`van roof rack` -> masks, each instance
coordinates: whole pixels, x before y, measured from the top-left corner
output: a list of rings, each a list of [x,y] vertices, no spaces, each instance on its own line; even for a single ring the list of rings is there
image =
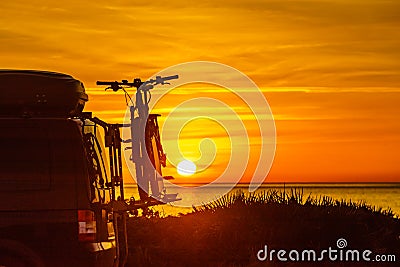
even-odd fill
[[[89,100],[82,82],[69,75],[55,72],[34,70],[22,70],[0,69],[0,117],[59,117],[66,118],[80,115],[86,102]]]

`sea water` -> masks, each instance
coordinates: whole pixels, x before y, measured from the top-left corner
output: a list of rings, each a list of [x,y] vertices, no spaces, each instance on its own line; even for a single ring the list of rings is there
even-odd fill
[[[386,210],[391,209],[395,214],[400,216],[400,183],[369,183],[365,184],[264,184],[254,192],[259,193],[270,190],[279,190],[289,192],[293,190],[301,191],[304,199],[310,195],[317,198],[321,196],[328,196],[338,200],[350,200],[353,202],[364,202],[369,205],[382,208]],[[245,193],[249,193],[247,184],[239,184],[230,189],[232,186],[224,184],[219,185],[208,186],[206,190],[199,191],[195,189],[197,185],[182,185],[182,190],[178,187],[170,188],[167,187],[167,193],[178,193],[178,197],[183,199],[177,202],[153,207],[153,211],[159,211],[162,216],[176,216],[180,214],[185,214],[193,211],[191,203],[199,202],[196,199],[211,200],[216,200],[225,192],[234,193],[240,190]],[[136,185],[125,185],[125,197],[128,198],[132,196],[138,200],[138,191]],[[193,188],[193,190],[188,190],[188,188]]]

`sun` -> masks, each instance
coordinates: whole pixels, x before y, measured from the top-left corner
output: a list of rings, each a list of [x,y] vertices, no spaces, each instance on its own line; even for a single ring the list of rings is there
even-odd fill
[[[196,171],[196,164],[189,160],[184,160],[180,162],[179,162],[177,166],[177,170],[178,174],[185,176],[189,176],[193,175]]]

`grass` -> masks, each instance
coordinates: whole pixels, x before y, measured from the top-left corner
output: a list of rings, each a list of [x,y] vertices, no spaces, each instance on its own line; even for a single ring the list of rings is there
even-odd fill
[[[362,202],[355,203],[349,200],[337,200],[324,196],[317,197],[305,196],[301,190],[292,190],[288,192],[271,190],[255,194],[244,194],[243,192],[227,195],[211,203],[194,208],[193,212],[182,216],[161,218],[157,215],[142,217],[128,218],[128,233],[130,252],[127,266],[291,266],[298,266],[299,263],[286,263],[280,265],[278,261],[268,262],[259,262],[256,257],[257,252],[266,245],[270,248],[290,250],[295,249],[299,250],[310,249],[320,251],[329,247],[336,248],[336,241],[340,238],[345,238],[348,243],[348,249],[369,249],[378,254],[396,254],[397,260],[400,260],[399,250],[400,246],[400,220],[392,211],[374,207]],[[368,265],[345,262],[333,264],[324,261],[314,265],[309,262],[302,266],[398,266],[388,264]]]

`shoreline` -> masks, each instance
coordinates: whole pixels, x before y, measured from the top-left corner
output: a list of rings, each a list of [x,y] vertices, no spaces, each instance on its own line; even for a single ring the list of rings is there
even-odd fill
[[[363,187],[372,188],[400,188],[400,182],[357,182],[359,183],[351,182],[341,182],[323,183],[325,182],[317,183],[313,182],[307,183],[309,182],[299,183],[285,183],[264,183],[258,188],[269,187],[290,187],[323,188],[365,188]],[[233,184],[228,183],[219,183],[217,184],[213,184],[209,187],[230,187],[234,184],[237,187],[248,187],[251,183],[237,183],[239,184],[231,183]],[[173,185],[185,187],[196,187],[204,185],[208,185],[204,183],[177,183]],[[126,183],[124,187],[137,187],[137,183]],[[168,183],[166,186],[168,189]]]
[[[310,195],[313,197],[317,197],[326,195],[338,200],[345,199],[351,199],[356,202],[365,202],[369,205],[383,208],[384,209],[391,209],[398,215],[400,215],[400,187],[394,187],[387,184],[384,186],[377,186],[376,184],[368,186],[335,186],[333,185],[329,186],[298,185],[283,184],[278,186],[265,186],[260,188],[255,192],[260,192],[272,189],[282,191],[289,191],[293,189],[302,190],[305,195]],[[158,211],[166,215],[177,215],[180,213],[187,214],[191,209],[192,205],[185,205],[191,201],[192,199],[194,203],[194,197],[206,199],[212,201],[223,195],[224,187],[210,187],[210,190],[200,191],[194,191],[190,194],[192,192],[167,187],[167,193],[178,193],[178,195],[186,200],[185,203],[181,202],[172,203],[154,208]],[[138,197],[137,190],[137,186],[126,187],[126,196],[131,196]],[[248,194],[250,194],[245,186],[240,185],[229,191],[232,193],[242,190]]]

